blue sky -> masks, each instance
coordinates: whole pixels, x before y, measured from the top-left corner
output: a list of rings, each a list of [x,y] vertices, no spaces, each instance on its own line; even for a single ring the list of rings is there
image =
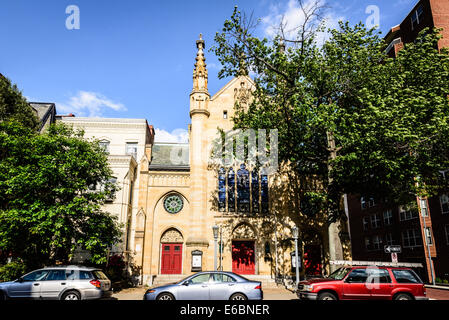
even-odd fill
[[[0,0],[0,72],[12,80],[30,100],[56,103],[58,113],[64,114],[72,112],[79,116],[91,116],[137,118],[145,118],[159,130],[157,140],[184,139],[186,133],[179,129],[187,129],[189,118],[189,96],[192,86],[192,72],[196,52],[195,41],[201,32],[206,42],[206,50],[212,46],[215,32],[220,31],[225,19],[229,18],[235,5],[245,12],[254,11],[254,16],[262,19],[259,31],[260,35],[270,35],[270,25],[278,21],[280,16],[289,17],[291,23],[295,23],[297,6],[295,0],[244,0],[240,1],[218,0],[191,0],[187,1],[133,0]],[[329,9],[327,14],[330,26],[341,18],[354,23],[361,21],[365,22],[369,14],[364,12],[369,5],[378,6],[380,14],[380,30],[385,34],[392,25],[399,24],[418,0],[328,0]],[[230,79],[219,80],[217,76],[220,66],[212,52],[206,51],[206,57],[209,70],[209,91],[213,95]],[[66,29],[66,8],[70,5],[77,5],[80,11],[80,30],[70,30]]]

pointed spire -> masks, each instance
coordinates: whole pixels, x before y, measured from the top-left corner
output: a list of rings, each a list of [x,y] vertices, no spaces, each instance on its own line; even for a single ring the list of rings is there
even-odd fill
[[[201,91],[206,92],[208,91],[207,86],[208,74],[206,66],[206,60],[204,56],[205,43],[202,38],[202,34],[199,35],[199,40],[196,41],[196,45],[198,49],[196,58],[195,67],[193,73],[193,91]]]

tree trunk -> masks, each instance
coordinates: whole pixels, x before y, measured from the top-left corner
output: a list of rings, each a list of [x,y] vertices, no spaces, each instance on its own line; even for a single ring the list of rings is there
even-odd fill
[[[339,235],[340,229],[340,220],[338,219],[334,222],[330,222],[328,227],[329,249],[329,260],[343,260],[343,250],[341,240]],[[328,131],[327,134],[328,149],[330,152],[329,157],[330,161],[336,159],[337,153],[333,133]],[[329,162],[328,163],[328,180],[330,186],[332,181],[330,174],[332,168],[329,160]],[[337,266],[330,264],[330,271],[332,272],[336,270]]]

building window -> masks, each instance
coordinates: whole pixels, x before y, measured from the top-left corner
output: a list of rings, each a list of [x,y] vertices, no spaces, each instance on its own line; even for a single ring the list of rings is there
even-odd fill
[[[427,200],[425,199],[420,199],[420,206],[421,214],[423,217],[427,217],[428,215]]]
[[[136,142],[127,142],[126,145],[126,154],[133,156],[137,161],[137,151],[138,143]]]
[[[386,244],[389,245],[394,245],[394,240],[392,234],[393,233],[387,233],[385,236],[386,240]]]
[[[219,169],[218,178],[218,207],[219,211],[225,211],[226,207],[226,172],[224,168]]]
[[[228,118],[228,114],[226,110],[224,111],[223,112],[223,119],[227,119]]]
[[[235,212],[235,174],[232,168],[230,168],[228,172],[228,211],[231,212]]]
[[[372,250],[372,246],[371,239],[369,237],[365,237],[365,247],[367,251],[368,249],[368,251]]]
[[[445,231],[447,244],[449,245],[449,225],[445,225]]]
[[[371,226],[374,230],[375,229],[380,227],[380,218],[378,214],[372,214],[370,218],[371,222]]]
[[[373,249],[376,250],[380,250],[382,247],[382,237],[378,235],[374,235],[376,236],[373,236],[373,242],[372,240],[373,245]]]
[[[218,171],[218,210],[223,211],[245,213],[267,213],[269,208],[268,176],[261,170],[260,176],[258,170],[250,171],[242,164],[236,173],[232,167],[228,169],[222,168]]]
[[[414,30],[415,29],[417,25],[419,25],[422,20],[423,11],[423,7],[421,4],[413,13],[411,17],[411,22],[412,30]]]
[[[240,168],[237,172],[237,204],[239,212],[245,212],[245,213],[250,211],[250,184],[249,179],[250,175],[248,170],[246,169],[245,165],[242,164]]]
[[[263,213],[267,213],[269,208],[269,203],[268,184],[268,176],[262,171],[260,178],[261,180],[261,212]]]
[[[400,221],[404,221],[413,219],[418,218],[418,211],[415,205],[413,204],[409,204],[411,205],[401,206],[399,207],[399,211]]]
[[[100,148],[106,152],[109,153],[109,148],[110,142],[106,140],[103,140],[99,141]]]
[[[384,225],[392,225],[393,223],[393,216],[391,208],[390,210],[384,211],[383,213]]]
[[[258,213],[259,211],[259,197],[260,193],[259,182],[259,178],[258,173],[257,171],[253,171],[251,174],[251,179],[252,179],[251,183],[252,201],[252,208],[253,212]]]
[[[448,194],[444,194],[440,195],[440,202],[442,214],[448,214],[449,212],[449,198]]]
[[[369,198],[364,196],[362,196],[361,199],[361,205],[362,209],[364,209],[369,208],[374,206],[375,204],[374,198],[370,197]]]
[[[369,218],[367,217],[363,217],[362,221],[363,225],[363,229],[366,230],[370,229],[369,228]]]
[[[433,244],[431,232],[431,228],[430,227],[426,227],[425,230],[425,234],[426,240],[428,245],[432,245]]]
[[[416,229],[409,229],[407,230],[402,232],[403,247],[408,248],[421,246],[421,236],[418,230]]]

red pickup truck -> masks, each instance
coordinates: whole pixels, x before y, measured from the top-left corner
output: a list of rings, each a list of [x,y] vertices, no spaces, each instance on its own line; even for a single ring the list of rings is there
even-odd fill
[[[423,300],[427,300],[425,287],[418,275],[411,268],[389,267],[363,266],[346,266],[338,269],[326,278],[320,278],[301,281],[298,286],[297,294],[300,299],[317,300]]]

